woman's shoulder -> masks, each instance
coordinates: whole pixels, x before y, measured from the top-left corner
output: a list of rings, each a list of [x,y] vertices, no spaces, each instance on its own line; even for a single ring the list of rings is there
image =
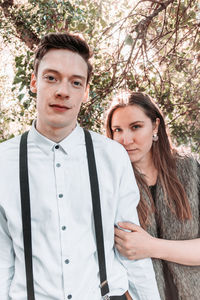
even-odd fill
[[[194,154],[190,153],[176,152],[175,157],[176,166],[178,171],[178,173],[183,173],[186,175],[196,174],[200,175],[200,165],[197,158]]]
[[[199,164],[197,155],[194,153],[190,152],[176,151],[174,154],[175,159],[177,162],[184,163],[190,163]]]

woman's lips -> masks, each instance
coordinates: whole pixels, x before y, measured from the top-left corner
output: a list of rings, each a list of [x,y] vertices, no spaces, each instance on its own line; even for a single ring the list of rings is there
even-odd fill
[[[133,153],[137,151],[139,149],[127,149],[125,150],[129,153]]]

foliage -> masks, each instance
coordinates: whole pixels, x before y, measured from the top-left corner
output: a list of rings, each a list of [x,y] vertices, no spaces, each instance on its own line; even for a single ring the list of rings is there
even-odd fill
[[[64,31],[81,32],[90,45],[94,52],[93,59],[94,70],[93,79],[91,83],[90,102],[83,106],[78,119],[82,125],[97,131],[102,131],[102,125],[103,113],[108,106],[110,100],[119,89],[125,89],[145,91],[157,100],[167,119],[171,132],[177,143],[191,145],[195,151],[200,152],[200,118],[198,118],[200,106],[200,7],[197,0],[168,0],[164,1],[140,0],[131,1],[125,0],[118,1],[110,0],[73,0],[69,1],[55,0],[31,0],[14,2],[10,0],[5,1],[0,0],[0,16],[2,21],[0,25],[0,33],[4,39],[5,43],[13,43],[17,38],[20,42],[23,49],[15,58],[16,74],[13,84],[13,88],[17,88],[18,98],[22,111],[27,111],[33,102],[31,93],[27,98],[27,94],[32,66],[33,50],[43,35],[51,31]],[[26,124],[32,121],[24,119]],[[31,108],[33,118],[34,117],[33,108]]]

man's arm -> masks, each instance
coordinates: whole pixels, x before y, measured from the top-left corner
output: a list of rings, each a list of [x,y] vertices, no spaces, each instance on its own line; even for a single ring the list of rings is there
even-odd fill
[[[139,260],[129,260],[120,254],[116,251],[119,259],[126,269],[127,271],[129,282],[129,292],[134,300],[159,300],[160,298],[151,259],[148,258]],[[128,219],[132,223],[139,225],[139,222],[137,212],[137,207],[139,200],[139,193],[129,158],[128,156],[123,158],[125,163],[122,171],[120,189],[118,207],[115,223],[118,224],[118,222],[127,222]]]
[[[9,291],[14,272],[14,254],[12,240],[10,236],[9,231],[7,225],[7,220],[3,209],[0,205],[0,299],[3,300],[9,300]]]

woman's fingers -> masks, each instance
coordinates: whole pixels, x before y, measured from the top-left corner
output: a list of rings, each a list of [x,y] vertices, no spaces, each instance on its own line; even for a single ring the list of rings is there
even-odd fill
[[[134,253],[135,253],[131,248],[127,247],[122,243],[121,244],[121,240],[116,240],[115,243],[115,245],[117,249],[120,253],[122,255],[127,258],[131,260],[135,259]]]
[[[139,226],[135,224],[128,222],[119,222],[118,224],[120,228],[132,231],[140,231],[142,228]]]
[[[124,240],[126,235],[126,232],[121,229],[115,228],[114,232],[115,230],[115,236],[119,237],[120,239]]]
[[[139,226],[131,223],[125,222],[120,222],[119,225],[121,229],[117,228],[115,228],[115,242],[117,250],[124,256],[131,260],[135,259],[139,259],[147,257],[151,257],[151,247],[153,239],[148,233]],[[132,232],[127,232],[123,230],[128,230]]]

